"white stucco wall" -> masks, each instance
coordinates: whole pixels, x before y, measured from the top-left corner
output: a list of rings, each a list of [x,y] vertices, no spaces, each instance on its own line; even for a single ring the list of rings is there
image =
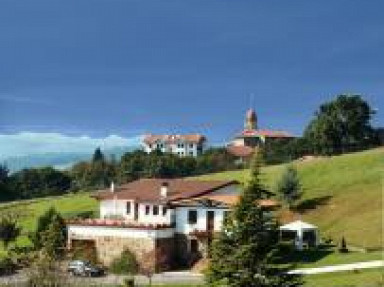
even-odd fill
[[[154,205],[151,203],[140,203],[138,211],[138,223],[147,224],[168,224],[170,225],[175,222],[177,232],[184,233],[188,233],[195,229],[205,231],[207,223],[207,211],[215,211],[215,216],[214,225],[215,231],[220,231],[222,226],[223,217],[224,217],[223,209],[218,208],[196,207],[179,207],[172,209],[168,208],[166,214],[163,216],[163,205],[156,205],[159,207],[159,211],[157,215],[153,214]],[[110,216],[118,216],[122,217],[128,221],[133,221],[135,209],[133,201],[124,200],[105,200],[100,202],[100,212],[101,218],[106,218]],[[240,186],[235,184],[221,188],[211,194],[217,195],[237,195],[240,191]],[[193,209],[197,210],[197,223],[193,225],[188,223],[188,209]],[[127,215],[126,202],[131,202],[131,213]],[[149,214],[146,214],[146,206],[149,206]]]
[[[153,209],[154,205],[150,203],[143,203],[139,204],[139,214],[138,221],[139,223],[152,224],[171,224],[172,213],[175,211],[171,209],[167,209],[167,213],[163,216],[163,210],[164,206],[160,205],[156,205],[159,207],[159,212],[158,216],[153,214]],[[145,212],[146,206],[147,206],[151,207],[150,208],[148,216]]]
[[[100,202],[100,214],[101,218],[117,217],[121,217],[129,221],[133,221],[135,216],[135,207],[133,201],[123,200],[104,200]],[[153,209],[154,205],[150,203],[140,203],[138,211],[138,218],[137,222],[145,224],[172,224],[172,215],[175,211],[171,209],[167,209],[165,216],[163,214],[164,205],[156,205],[159,207],[159,211],[158,215],[153,215]],[[127,202],[131,202],[131,210],[130,214],[127,214]],[[145,213],[146,206],[150,207],[149,214]]]
[[[174,236],[174,229],[170,228],[157,230],[153,230],[130,228],[125,228],[101,226],[87,226],[71,225],[67,226],[68,231],[69,239],[73,239],[78,238],[84,239],[98,237],[109,237],[132,238],[170,238]]]
[[[144,142],[142,144],[143,150],[147,153],[149,153],[157,149],[159,149],[163,152],[173,153],[178,155],[182,157],[185,156],[191,156],[196,157],[198,154],[198,150],[199,144],[194,143],[190,143],[183,141],[172,143],[160,142],[160,141],[156,143],[155,143],[150,146]],[[202,149],[203,150],[205,150],[206,144],[207,143],[201,143]]]
[[[176,207],[176,233],[188,234],[192,231],[196,230],[201,231],[207,231],[207,211],[214,211],[214,231],[220,231],[222,227],[224,216],[224,211],[229,209],[210,208],[202,207]],[[188,220],[188,216],[189,210],[197,210],[197,224],[189,224]]]
[[[133,220],[134,214],[134,205],[132,201],[126,200],[102,200],[104,201],[100,201],[100,217],[103,218],[107,218],[113,216],[120,216],[128,220]],[[131,202],[131,210],[130,214],[127,214],[127,202]]]

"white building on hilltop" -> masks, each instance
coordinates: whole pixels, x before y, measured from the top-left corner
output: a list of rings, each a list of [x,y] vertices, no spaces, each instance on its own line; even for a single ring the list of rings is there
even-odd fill
[[[221,231],[222,225],[227,213],[238,200],[240,193],[240,184],[235,181],[210,181],[175,179],[142,179],[108,190],[99,192],[93,196],[99,201],[100,209],[100,219],[75,220],[68,222],[68,247],[75,250],[80,246],[87,246],[95,250],[100,261],[107,265],[127,248],[135,255],[139,265],[149,265],[156,270],[170,269],[173,267],[193,264],[196,260],[207,256],[214,234]],[[267,209],[274,208],[277,204],[272,200],[266,199],[259,203]]]
[[[203,153],[206,145],[206,138],[202,135],[198,134],[180,135],[155,135],[149,134],[144,137],[142,144],[144,151],[147,153],[157,150],[167,153],[171,153],[181,156],[179,157],[187,156],[191,156],[195,157]]]

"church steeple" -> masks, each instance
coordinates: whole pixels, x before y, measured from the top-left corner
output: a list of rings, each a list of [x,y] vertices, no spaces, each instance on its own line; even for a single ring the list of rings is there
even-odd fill
[[[257,117],[255,112],[251,107],[246,113],[245,121],[245,125],[244,126],[245,130],[256,130],[257,128]]]

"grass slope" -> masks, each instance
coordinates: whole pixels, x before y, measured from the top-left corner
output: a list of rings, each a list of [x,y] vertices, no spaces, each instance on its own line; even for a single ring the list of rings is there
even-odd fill
[[[360,247],[379,248],[382,244],[382,212],[383,208],[382,195],[382,187],[384,175],[384,147],[367,151],[326,158],[320,158],[304,162],[297,161],[292,163],[297,167],[304,191],[300,206],[304,207],[303,219],[318,225],[323,236],[329,236],[337,241],[344,235],[348,243]],[[197,178],[204,179],[236,179],[244,183],[249,174],[249,170],[240,170],[206,175]],[[286,165],[266,166],[262,171],[267,186],[272,188]]]
[[[360,271],[340,272],[305,276],[304,278],[305,282],[305,287],[374,287],[383,286],[384,282],[383,269],[368,269]]]
[[[381,189],[384,171],[384,147],[373,150],[328,158],[317,159],[307,162],[295,162],[304,188],[304,196],[302,202],[308,208],[303,215],[303,219],[318,225],[323,236],[330,236],[338,241],[343,234],[349,244],[364,247],[381,247],[381,237],[382,202]],[[0,204],[0,213],[11,211],[20,214],[20,222],[24,234],[35,229],[37,218],[52,205],[66,217],[83,212],[92,211],[97,213],[98,209],[97,201],[89,197],[89,193],[79,193],[77,194],[4,204]],[[242,170],[206,175],[198,178],[207,179],[236,179],[244,182],[248,176],[248,170]],[[267,184],[272,187],[284,168],[284,164],[263,168],[263,176]],[[18,243],[27,244],[26,236],[22,236]]]
[[[98,204],[96,200],[90,198],[89,193],[79,193],[77,194],[72,194],[63,196],[49,197],[33,200],[18,201],[10,203],[0,204],[0,214],[4,214],[13,213],[19,215],[19,222],[22,229],[22,233],[17,242],[18,245],[28,245],[29,241],[27,237],[28,232],[35,230],[38,217],[51,207],[55,207],[64,217],[70,217],[83,212],[98,212]]]

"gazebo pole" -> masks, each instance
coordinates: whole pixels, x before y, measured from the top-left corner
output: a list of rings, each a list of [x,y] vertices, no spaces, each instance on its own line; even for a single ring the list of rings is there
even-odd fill
[[[303,250],[303,231],[300,227],[300,229],[298,229],[298,248],[300,251]]]

